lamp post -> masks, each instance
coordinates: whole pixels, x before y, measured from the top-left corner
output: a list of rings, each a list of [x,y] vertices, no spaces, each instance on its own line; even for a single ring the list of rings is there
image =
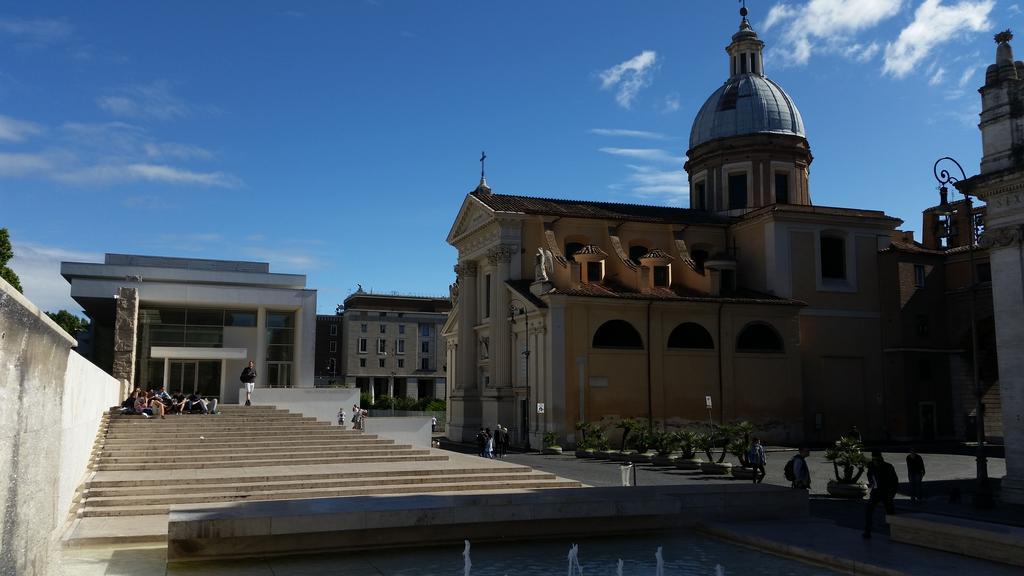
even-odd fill
[[[941,157],[933,164],[933,175],[939,183],[940,198],[939,213],[946,215],[946,229],[940,233],[945,237],[950,238],[950,221],[954,212],[948,201],[948,191],[947,184],[952,184],[963,195],[969,224],[968,251],[970,281],[969,286],[969,316],[971,339],[972,369],[972,383],[976,401],[976,412],[975,425],[977,445],[976,463],[977,467],[976,476],[977,487],[973,500],[975,507],[986,508],[993,506],[993,500],[988,481],[984,418],[983,388],[979,379],[979,363],[977,337],[976,308],[976,276],[974,252],[976,243],[975,224],[971,196],[956,186],[956,183],[967,178],[962,166],[952,157]],[[945,169],[939,170],[939,164],[944,161],[951,162],[959,171],[962,177],[958,178]]]
[[[529,319],[526,307],[521,301],[514,299],[509,303],[510,331],[514,331],[515,319],[516,315],[523,315],[524,319],[526,335],[526,349],[522,354],[526,362],[525,379],[526,397],[522,412],[520,425],[522,428],[521,438],[527,450],[531,450],[529,429],[530,423],[530,395],[529,374],[530,368],[529,359],[530,355],[529,342]],[[517,302],[520,306],[515,306]]]

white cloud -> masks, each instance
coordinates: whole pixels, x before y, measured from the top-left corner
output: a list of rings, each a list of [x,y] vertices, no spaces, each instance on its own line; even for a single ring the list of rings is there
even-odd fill
[[[915,12],[913,21],[901,31],[896,41],[887,44],[885,51],[883,72],[897,78],[905,77],[936,47],[942,43],[962,37],[970,32],[981,32],[989,29],[990,23],[988,17],[994,6],[994,0],[963,0],[953,5],[943,5],[941,0],[924,0]]]
[[[18,142],[23,140],[27,137],[42,133],[42,127],[35,123],[22,120],[18,120],[4,115],[0,115],[0,140]]]
[[[679,95],[676,93],[672,93],[665,96],[664,103],[662,110],[663,113],[670,113],[675,112],[679,110],[681,104]]]
[[[43,172],[51,168],[50,160],[41,154],[21,153],[0,153],[0,177],[18,177]]]
[[[113,184],[139,182],[149,182],[196,185],[210,187],[235,188],[241,186],[241,181],[235,177],[221,172],[198,172],[165,165],[140,163],[116,165],[95,165],[76,170],[64,172],[54,175],[54,179],[67,184]]]
[[[642,160],[662,162],[682,162],[679,158],[673,156],[668,152],[662,149],[650,148],[627,148],[603,147],[598,150],[607,154]]]
[[[26,296],[40,308],[46,311],[56,311],[64,309],[81,314],[81,307],[70,298],[70,286],[60,274],[60,261],[102,262],[102,255],[94,253],[38,244],[29,242],[19,242],[16,238],[12,238],[13,257],[9,265],[19,276]]]
[[[863,46],[851,40],[856,34],[874,27],[897,14],[903,6],[904,0],[809,0],[803,5],[776,4],[769,12],[763,27],[766,32],[777,25],[783,26],[781,33],[781,44],[774,50],[781,54],[783,63],[798,65],[806,64],[814,51],[836,52],[859,61],[868,61],[881,49],[874,42]]]
[[[0,22],[0,35],[12,36],[25,45],[40,46],[56,43],[70,36],[72,30],[71,26],[62,21],[47,19],[28,19],[8,17],[1,17]]]
[[[602,84],[602,89],[608,90],[617,87],[616,98],[617,103],[624,108],[629,109],[640,90],[647,86],[651,83],[651,72],[657,61],[656,51],[646,50],[636,56],[605,70],[600,73]]]
[[[172,158],[182,160],[196,159],[199,160],[210,160],[214,157],[213,153],[203,148],[196,146],[171,142],[146,142],[143,146],[146,155],[151,158]]]
[[[681,168],[672,170],[661,170],[650,166],[634,165],[628,165],[632,172],[626,180],[626,185],[635,196],[648,201],[655,200],[676,206],[688,204],[689,188],[687,174]]]
[[[1022,11],[1019,4],[1011,4],[1007,9],[1008,14],[1012,17],[1014,17],[1022,13]]]
[[[666,140],[672,138],[665,134],[657,132],[626,129],[618,129],[592,128],[589,132],[593,134],[604,136],[617,136],[641,138],[659,140]]]
[[[144,119],[149,118],[161,120],[168,120],[187,116],[190,112],[190,108],[179,98],[172,93],[168,81],[159,80],[148,84],[139,84],[126,87],[117,94],[97,97],[96,103],[102,109],[116,116],[137,119]]]
[[[272,263],[277,268],[279,267],[286,270],[306,271],[315,269],[320,267],[321,263],[317,258],[303,251],[257,247],[246,247],[242,251],[246,257]]]
[[[934,72],[929,80],[929,85],[936,86],[941,84],[945,77],[946,71],[944,67],[938,67]]]
[[[965,88],[970,81],[974,74],[982,65],[977,64],[973,64],[968,66],[963,72],[960,77],[958,81],[958,88]]]

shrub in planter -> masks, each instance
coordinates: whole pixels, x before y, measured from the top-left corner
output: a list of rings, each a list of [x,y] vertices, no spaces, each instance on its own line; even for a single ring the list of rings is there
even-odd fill
[[[664,466],[673,466],[680,455],[680,447],[681,443],[678,432],[670,432],[666,430],[662,430],[653,434],[653,445],[658,454],[651,460],[655,465]]]
[[[746,421],[739,421],[728,425],[729,430],[728,435],[730,439],[726,447],[726,451],[730,454],[736,457],[739,463],[739,467],[734,466],[732,470],[732,475],[737,478],[748,479],[752,479],[754,473],[748,457],[752,446],[751,436],[755,429],[753,425]]]
[[[685,470],[698,470],[703,460],[697,456],[695,451],[697,446],[699,433],[692,430],[683,430],[675,433],[679,441],[679,447],[680,455],[676,460],[675,464],[677,468]]]
[[[576,457],[583,458],[594,458],[600,442],[600,436],[603,432],[598,425],[584,421],[578,421],[575,427],[579,434],[579,439],[576,444],[575,451]],[[605,439],[604,444],[608,444]]]
[[[542,454],[562,454],[562,447],[556,443],[558,440],[556,432],[546,432],[543,437],[543,447]]]
[[[835,479],[828,482],[827,489],[829,494],[836,497],[858,499],[862,498],[867,494],[868,490],[866,483],[859,481],[868,463],[868,458],[863,452],[863,447],[860,441],[852,437],[842,437],[826,450],[825,458],[833,464]]]

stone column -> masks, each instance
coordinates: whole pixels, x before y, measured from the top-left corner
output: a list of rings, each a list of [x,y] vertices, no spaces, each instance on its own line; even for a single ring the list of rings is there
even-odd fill
[[[137,328],[139,307],[138,292],[136,288],[126,287],[119,287],[115,304],[115,329],[112,376],[119,381],[127,384],[127,389],[122,389],[122,398],[126,397],[133,387],[135,373]]]
[[[267,386],[266,361],[267,346],[266,309],[260,306],[257,311],[256,340],[256,345],[255,358],[252,358],[252,352],[249,357],[253,359],[257,375],[256,386]]]
[[[458,274],[459,290],[458,348],[457,352],[458,366],[454,388],[465,390],[476,389],[478,385],[476,364],[477,356],[475,327],[478,313],[477,306],[477,276],[478,270],[477,263],[473,261],[465,261],[455,267]]]
[[[491,264],[496,265],[497,273],[492,286],[494,293],[495,308],[493,312],[493,320],[492,343],[490,349],[490,353],[493,369],[491,376],[491,384],[495,387],[503,388],[512,386],[511,375],[512,364],[511,359],[512,351],[509,318],[509,296],[505,283],[510,277],[510,264],[512,248],[506,245],[501,245],[489,252],[488,257]]]

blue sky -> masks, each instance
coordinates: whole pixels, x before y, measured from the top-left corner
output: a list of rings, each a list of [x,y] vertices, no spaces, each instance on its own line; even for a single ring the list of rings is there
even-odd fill
[[[327,313],[359,284],[377,291],[445,294],[457,253],[444,240],[464,195],[478,183],[480,150],[486,148],[488,181],[498,193],[679,205],[687,205],[683,160],[692,119],[704,100],[727,78],[725,47],[740,20],[733,0],[398,1],[248,2],[1,2],[0,11],[0,225],[10,228],[17,254],[13,264],[31,298],[46,310],[73,306],[57,266],[61,259],[96,261],[109,252],[270,261],[273,272],[305,273]],[[880,209],[905,220],[904,228],[920,232],[920,210],[937,201],[931,163],[944,154],[959,158],[969,174],[977,171],[980,155],[978,88],[994,55],[993,33],[1020,23],[1021,5],[1005,0],[749,0],[750,21],[767,45],[766,72],[792,95],[802,112],[814,156],[810,187],[815,204]]]

